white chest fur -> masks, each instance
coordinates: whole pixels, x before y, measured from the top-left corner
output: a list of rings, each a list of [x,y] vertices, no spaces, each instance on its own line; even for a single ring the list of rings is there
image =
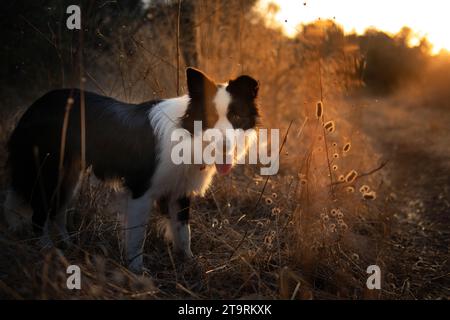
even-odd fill
[[[150,193],[155,198],[165,195],[171,194],[172,196],[179,197],[192,194],[199,195],[204,195],[211,182],[216,170],[213,165],[202,167],[201,165],[175,164],[171,158],[171,153],[173,145],[171,138],[173,130],[180,128],[179,123],[181,117],[185,114],[189,101],[189,96],[184,96],[166,100],[156,106],[150,111],[149,116],[150,122],[155,131],[155,134],[158,140],[157,157],[158,164],[152,179]]]

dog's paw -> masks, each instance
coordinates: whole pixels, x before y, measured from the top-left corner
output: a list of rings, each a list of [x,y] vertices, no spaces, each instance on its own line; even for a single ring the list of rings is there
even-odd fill
[[[184,259],[189,261],[190,260],[194,260],[195,258],[195,257],[191,250],[189,250],[191,249],[187,250],[183,252],[182,251],[182,255]]]
[[[190,261],[195,260],[195,256],[194,255],[190,249],[186,249],[188,250],[175,250],[176,254],[176,255],[180,260],[185,261]]]
[[[151,276],[150,269],[147,268],[143,266],[130,266],[129,264],[128,269],[128,270],[137,276]]]

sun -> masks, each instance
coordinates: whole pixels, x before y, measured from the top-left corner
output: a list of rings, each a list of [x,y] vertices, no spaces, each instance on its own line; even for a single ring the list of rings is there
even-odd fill
[[[447,32],[450,28],[450,20],[447,16],[450,11],[450,1],[442,0],[431,0],[425,1],[411,0],[291,0],[259,0],[257,7],[258,11],[265,15],[270,23],[274,23],[281,26],[285,34],[292,37],[301,29],[301,24],[309,23],[321,19],[331,19],[343,26],[345,32],[354,32],[361,34],[367,29],[373,27],[386,32],[394,34],[401,30],[405,26],[409,27],[415,35],[411,40],[413,46],[421,37],[426,37],[433,47],[432,52],[437,54],[441,49],[450,50],[450,37]]]

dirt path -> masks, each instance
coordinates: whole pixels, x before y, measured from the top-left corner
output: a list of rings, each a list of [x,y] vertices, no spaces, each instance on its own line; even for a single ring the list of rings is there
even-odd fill
[[[391,263],[396,266],[395,281],[406,298],[450,298],[449,250],[450,242],[450,111],[426,106],[413,106],[413,104],[406,104],[400,99],[391,98],[386,100],[366,99],[360,102],[363,108],[362,127],[371,138],[377,148],[389,161],[388,169],[391,179],[391,186],[396,196],[398,210],[394,213],[395,219],[392,237],[393,255]]]

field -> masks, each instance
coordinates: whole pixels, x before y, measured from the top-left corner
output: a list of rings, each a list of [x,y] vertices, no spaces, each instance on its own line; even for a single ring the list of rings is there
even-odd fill
[[[346,35],[332,21],[321,21],[305,26],[296,38],[287,38],[280,30],[267,26],[265,17],[251,9],[255,1],[200,1],[179,7],[177,3],[137,12],[129,0],[118,6],[93,1],[84,14],[88,22],[85,32],[69,33],[61,24],[63,4],[54,4],[42,15],[30,14],[43,9],[40,3],[23,10],[19,2],[9,8],[11,16],[21,17],[12,26],[0,59],[8,61],[8,68],[1,73],[0,148],[0,203],[4,201],[8,183],[6,142],[17,121],[33,100],[52,88],[76,86],[131,102],[139,102],[157,97],[172,97],[186,92],[184,68],[193,64],[222,82],[241,74],[250,74],[260,81],[261,128],[277,128],[282,133],[279,174],[268,177],[259,175],[259,166],[239,165],[229,176],[217,177],[204,198],[196,198],[192,207],[192,247],[195,261],[180,261],[162,238],[158,228],[159,210],[152,211],[146,242],[144,262],[149,271],[143,275],[132,274],[125,267],[121,241],[121,213],[110,209],[115,193],[106,187],[84,184],[79,198],[70,210],[70,230],[74,243],[72,247],[41,250],[29,227],[14,234],[8,231],[4,219],[0,217],[0,297],[10,299],[395,299],[449,299],[449,272],[450,154],[449,55],[430,56],[425,43],[412,49],[406,45],[407,32],[392,37],[373,30],[362,36]],[[66,288],[66,267],[72,264],[80,266],[82,273],[82,289],[71,291]],[[366,285],[369,265],[378,265],[381,271],[381,290],[369,290]]]

